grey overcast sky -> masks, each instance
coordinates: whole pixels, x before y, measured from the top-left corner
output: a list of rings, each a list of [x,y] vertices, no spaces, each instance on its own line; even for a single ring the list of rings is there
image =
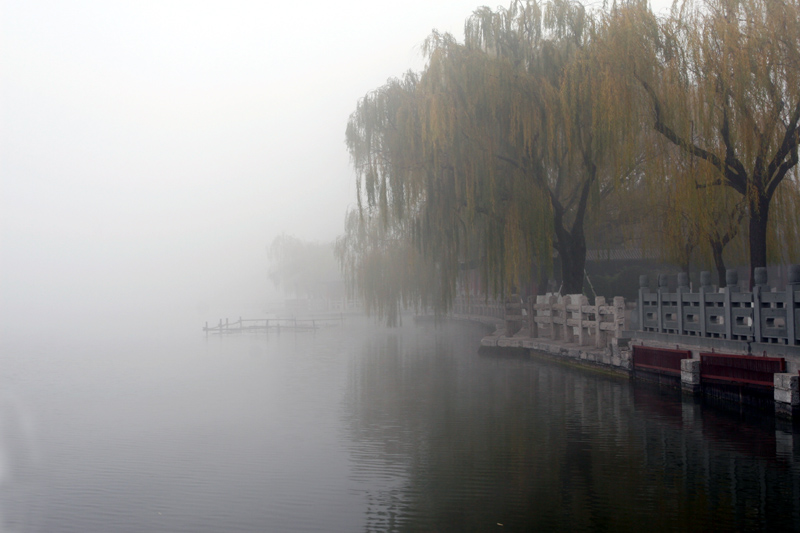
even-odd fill
[[[433,28],[463,37],[463,22],[481,2],[477,0],[429,0],[278,3],[241,0],[0,0],[0,334],[37,321],[82,323],[156,309],[193,310],[199,320],[215,305],[262,302],[268,292],[265,246],[280,232],[311,240],[332,240],[342,231],[344,212],[354,199],[354,179],[343,140],[346,122],[358,99],[393,76],[424,66],[419,46]]]
[[[462,34],[464,20],[478,4],[475,0],[431,0],[279,3],[262,1],[98,0],[3,0],[0,4],[0,229],[2,236],[0,275],[1,318],[5,324],[83,316],[89,318],[183,302],[196,307],[263,301],[267,290],[265,245],[282,232],[311,240],[332,240],[342,231],[345,209],[354,199],[353,175],[343,140],[346,121],[360,96],[410,68],[421,69],[420,44],[433,28]]]

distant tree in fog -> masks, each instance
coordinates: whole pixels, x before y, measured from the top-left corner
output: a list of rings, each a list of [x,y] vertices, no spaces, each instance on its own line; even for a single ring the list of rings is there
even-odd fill
[[[312,242],[304,241],[289,235],[283,234],[276,237],[268,247],[267,252],[270,262],[268,273],[270,279],[276,287],[281,287],[284,291],[297,297],[320,298],[326,297],[328,293],[328,284],[340,282],[341,278],[333,251],[333,243]]]

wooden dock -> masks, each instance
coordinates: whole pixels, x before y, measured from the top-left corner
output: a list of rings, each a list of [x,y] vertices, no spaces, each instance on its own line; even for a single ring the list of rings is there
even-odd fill
[[[207,321],[202,330],[207,334],[231,334],[248,332],[313,331],[320,328],[343,324],[343,315],[332,317],[310,318],[270,318],[244,319],[240,317],[237,321],[219,320],[218,326],[210,326]]]

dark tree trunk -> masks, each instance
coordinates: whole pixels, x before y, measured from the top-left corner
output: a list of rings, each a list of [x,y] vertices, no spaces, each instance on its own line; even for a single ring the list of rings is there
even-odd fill
[[[536,294],[534,295],[545,294],[547,291],[548,275],[548,271],[541,265],[537,266],[536,287]]]
[[[585,239],[582,232],[576,236],[564,231],[563,231],[559,237],[557,248],[561,261],[562,287],[561,294],[581,294],[583,291],[583,285],[586,255],[586,250]]]
[[[564,208],[551,193],[551,200],[554,211],[555,248],[559,254],[561,264],[562,282],[561,295],[582,294],[585,269],[586,253],[586,245],[583,225],[588,204],[588,194],[593,178],[585,181],[582,187],[580,199],[577,204],[571,232],[564,227]]]
[[[752,199],[749,203],[749,229],[750,265],[750,289],[752,290],[754,283],[754,269],[758,267],[767,267],[767,231],[770,200],[763,192],[759,191],[756,198]]]
[[[714,263],[717,271],[719,282],[719,287],[724,289],[727,285],[726,280],[726,268],[722,254],[723,252],[723,243],[718,240],[712,240],[710,244],[712,251]]]
[[[684,250],[684,254],[685,260],[681,266],[681,270],[688,276],[690,275],[691,271],[691,256],[694,246],[693,244],[687,243]]]

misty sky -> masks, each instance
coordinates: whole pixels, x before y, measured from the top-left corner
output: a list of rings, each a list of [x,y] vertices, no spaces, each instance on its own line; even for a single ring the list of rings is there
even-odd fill
[[[221,302],[260,301],[268,289],[265,247],[281,231],[309,240],[332,240],[342,231],[344,212],[354,199],[354,179],[343,140],[346,121],[361,96],[409,68],[421,69],[420,44],[434,27],[462,35],[463,21],[478,4],[474,0],[284,4],[249,1],[5,1],[0,2],[0,231],[0,293],[3,323],[99,316],[162,305],[202,309]]]
[[[313,2],[280,6],[275,2],[147,0],[82,1],[0,0],[0,10],[0,333],[37,321],[78,323],[163,309],[205,320],[214,306],[262,302],[268,293],[266,245],[282,231],[306,240],[332,240],[342,232],[344,212],[354,199],[354,177],[343,140],[346,122],[359,97],[409,68],[422,69],[421,43],[434,27],[463,39],[463,22],[480,3],[474,0]]]

